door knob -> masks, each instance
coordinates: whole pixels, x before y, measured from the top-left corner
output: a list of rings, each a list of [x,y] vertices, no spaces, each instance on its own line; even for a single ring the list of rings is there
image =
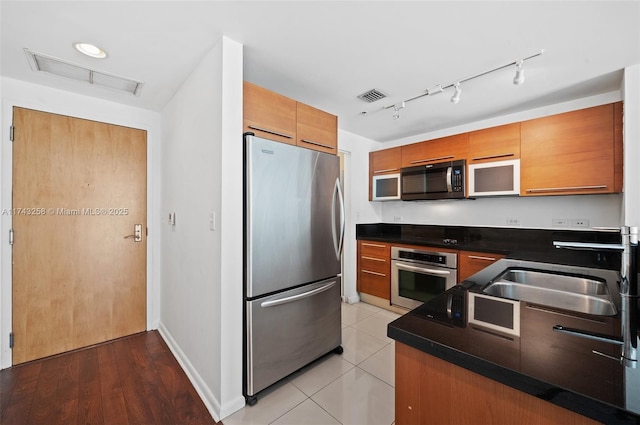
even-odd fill
[[[133,238],[135,243],[136,242],[141,242],[142,240],[142,225],[140,224],[135,224],[134,227],[134,234],[128,235],[123,238],[126,239]]]

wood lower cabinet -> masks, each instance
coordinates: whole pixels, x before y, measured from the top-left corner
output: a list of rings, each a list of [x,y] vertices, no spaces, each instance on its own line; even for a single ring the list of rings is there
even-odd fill
[[[467,424],[471,425],[488,424],[533,424],[540,425],[553,424],[594,425],[598,423],[590,419],[470,371],[396,341],[395,348],[395,412],[397,425],[433,424]]]
[[[408,167],[461,159],[466,159],[468,154],[468,147],[469,133],[455,135],[441,138],[408,145],[401,146],[401,167]]]
[[[243,132],[253,132],[257,136],[289,144],[296,145],[297,119],[297,102],[292,99],[245,81],[243,84]]]
[[[620,120],[621,110],[620,104],[609,104],[527,121],[521,123],[521,196],[612,193],[621,191],[621,145],[622,141]]]
[[[333,154],[337,154],[337,118],[336,116],[297,101],[297,145],[308,148]]]
[[[481,252],[459,251],[458,256],[458,282],[461,282],[497,261],[505,257],[504,255],[487,253]]]
[[[357,291],[372,295],[383,299],[390,300],[390,245],[385,243],[374,241],[364,241],[360,240],[357,246]]]

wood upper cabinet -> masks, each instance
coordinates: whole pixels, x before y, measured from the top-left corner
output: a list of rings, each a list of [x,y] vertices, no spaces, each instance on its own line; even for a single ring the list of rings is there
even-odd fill
[[[371,152],[369,154],[369,199],[371,202],[373,193],[372,192],[373,177],[379,175],[399,173],[401,166],[401,147],[396,147],[394,148],[387,149]]]
[[[257,136],[285,143],[330,153],[337,154],[337,117],[333,115],[251,83],[243,81],[243,132],[252,132]]]
[[[458,256],[458,268],[457,273],[458,283],[463,281],[469,277],[499,260],[505,257],[504,255],[481,252],[459,251]]]
[[[382,242],[372,241],[365,241],[359,240],[357,246],[357,290],[383,299],[390,300],[391,283],[390,278],[391,265],[390,250],[390,245]]]
[[[433,163],[463,159],[467,159],[468,147],[469,133],[455,135],[441,138],[403,146],[401,148],[401,167],[408,167]]]
[[[622,141],[620,119],[622,109],[619,104],[609,104],[527,121],[521,123],[521,195],[525,196],[612,193],[621,191]]]
[[[253,132],[258,136],[294,145],[296,144],[297,120],[297,102],[292,99],[245,81],[243,84],[243,132]]]
[[[337,154],[337,117],[333,115],[300,102],[297,102],[297,145],[308,148],[333,154]]]
[[[518,159],[520,156],[520,122],[511,124],[469,132],[469,144],[468,163],[477,163],[493,161]]]

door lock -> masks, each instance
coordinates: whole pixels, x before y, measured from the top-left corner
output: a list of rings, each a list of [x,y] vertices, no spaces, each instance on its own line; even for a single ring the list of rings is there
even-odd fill
[[[125,236],[124,239],[134,238],[134,242],[141,242],[142,240],[142,224],[135,224],[134,227],[134,234]]]

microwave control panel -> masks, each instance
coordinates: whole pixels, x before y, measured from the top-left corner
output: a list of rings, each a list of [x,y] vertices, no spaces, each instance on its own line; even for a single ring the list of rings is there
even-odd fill
[[[455,166],[452,169],[452,175],[451,179],[452,189],[453,192],[464,192],[464,176],[462,168],[463,167]]]

